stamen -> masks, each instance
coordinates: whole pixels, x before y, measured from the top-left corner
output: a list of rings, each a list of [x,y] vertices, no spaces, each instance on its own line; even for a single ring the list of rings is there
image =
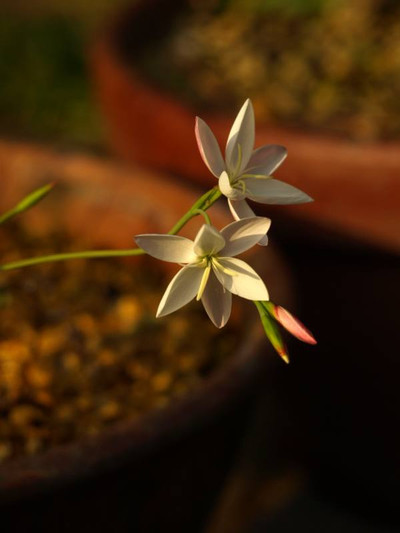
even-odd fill
[[[200,300],[204,292],[210,273],[211,269],[211,265],[209,264],[204,270],[199,289],[196,298],[197,302],[198,301]]]
[[[237,181],[235,185],[239,185],[242,190],[243,191],[241,191],[243,195],[244,195],[246,191],[246,187],[245,183],[243,179],[241,179]],[[236,189],[238,188],[236,187],[235,187]]]
[[[238,173],[242,162],[242,152],[241,145],[239,144],[237,145],[238,149],[238,160],[234,171],[234,175],[235,177]]]
[[[240,176],[243,178],[258,178],[271,179],[272,177],[267,175],[259,174],[255,174],[247,173]]]
[[[214,264],[216,268],[228,275],[233,276],[237,276],[238,274],[238,273],[230,269],[225,267],[220,263],[216,257],[213,257],[212,260],[213,266]]]

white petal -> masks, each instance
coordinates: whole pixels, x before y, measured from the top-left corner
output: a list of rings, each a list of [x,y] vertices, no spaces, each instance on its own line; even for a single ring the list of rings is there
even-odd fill
[[[217,258],[223,268],[235,273],[235,275],[232,275],[218,268],[213,265],[213,269],[217,278],[224,287],[232,293],[247,299],[257,301],[264,301],[269,299],[268,291],[263,281],[253,269],[245,262],[236,258],[224,258]]]
[[[285,147],[278,145],[264,145],[253,152],[247,166],[245,173],[250,172],[254,174],[270,175],[278,168],[287,156],[287,150]]]
[[[226,171],[223,171],[220,176],[219,179],[218,185],[220,190],[225,196],[229,198],[232,194],[233,190],[230,183],[229,177]]]
[[[208,224],[204,224],[196,236],[194,243],[194,251],[196,255],[201,257],[207,255],[212,255],[218,253],[225,245],[225,241],[218,230],[217,230],[212,226]]]
[[[267,246],[269,242],[269,240],[268,235],[265,235],[257,244],[261,246]]]
[[[135,237],[135,242],[147,253],[153,257],[164,261],[178,263],[188,263],[194,260],[196,256],[193,251],[194,244],[191,240],[181,236],[160,234],[144,234]]]
[[[191,265],[187,265],[180,270],[174,277],[168,286],[159,304],[156,316],[159,317],[164,316],[173,312],[182,307],[192,300],[197,294],[201,281],[203,275],[204,269],[198,266]]]
[[[251,101],[247,99],[238,114],[233,124],[229,134],[226,149],[226,163],[231,177],[233,174],[236,176],[241,173],[243,169],[247,166],[254,146],[255,130],[254,112]]]
[[[198,146],[202,159],[211,172],[218,178],[225,169],[225,164],[217,141],[213,133],[207,124],[200,118],[196,116],[195,133]]]
[[[214,273],[211,272],[208,282],[202,297],[202,303],[209,317],[216,327],[221,328],[226,324],[230,316],[231,310],[231,302],[232,300],[231,293],[224,288],[217,279]]]
[[[224,171],[219,178],[219,183],[218,183],[220,191],[228,198],[238,200],[244,199],[245,195],[244,188],[238,185],[238,188],[233,188],[231,185],[230,180],[226,171]]]
[[[221,230],[221,234],[224,238],[226,243],[224,248],[220,251],[220,255],[226,257],[231,257],[239,254],[247,250],[264,238],[271,224],[271,220],[263,217],[252,217],[239,220],[230,224]]]
[[[228,204],[231,212],[235,220],[239,220],[245,218],[255,217],[256,216],[252,209],[249,206],[245,200],[235,201],[228,198]],[[267,234],[258,242],[258,245],[264,246],[268,245],[269,240]]]
[[[239,220],[245,218],[255,217],[256,216],[253,210],[249,206],[245,200],[238,200],[228,199],[228,204],[233,217],[235,220]]]
[[[245,182],[246,186],[246,197],[258,202],[268,204],[280,204],[284,205],[305,203],[313,201],[312,198],[300,190],[282,181],[271,178],[246,178]]]

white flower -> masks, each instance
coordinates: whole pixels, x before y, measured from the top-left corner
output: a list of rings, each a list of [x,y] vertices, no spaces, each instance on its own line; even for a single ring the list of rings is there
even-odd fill
[[[226,324],[231,312],[231,293],[250,300],[269,300],[269,295],[264,283],[258,275],[246,262],[232,257],[247,250],[257,243],[265,236],[271,222],[267,217],[251,217],[230,224],[219,232],[212,225],[204,224],[193,241],[183,236],[151,234],[135,236],[135,242],[148,254],[163,261],[174,262],[184,265],[169,284],[160,302],[156,317],[164,316],[184,306],[194,298],[201,300],[206,311],[212,322],[220,328]]]
[[[216,138],[206,123],[197,116],[195,132],[200,153],[207,167],[219,180],[219,187],[221,191],[228,199],[230,209],[235,220],[254,216],[254,213],[244,198],[267,204],[298,204],[313,201],[308,195],[296,188],[270,176],[276,170],[286,157],[287,151],[283,146],[275,145],[265,145],[254,151],[255,128],[254,113],[251,101],[247,99],[238,114],[233,124],[228,137],[224,161]],[[267,244],[267,237],[258,244]]]

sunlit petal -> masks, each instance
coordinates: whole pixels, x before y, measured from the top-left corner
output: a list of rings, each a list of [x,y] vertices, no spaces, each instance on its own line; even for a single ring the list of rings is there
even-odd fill
[[[252,217],[239,220],[230,224],[221,230],[221,234],[224,238],[226,243],[224,248],[220,252],[220,256],[229,257],[237,255],[247,250],[264,238],[271,224],[271,220],[263,217]]]
[[[229,198],[233,195],[233,191],[232,187],[230,183],[229,177],[226,171],[223,171],[220,176],[219,179],[218,185],[220,190],[225,196]]]
[[[255,124],[253,107],[251,101],[247,99],[238,114],[233,124],[229,134],[226,149],[226,164],[230,174],[239,175],[247,165],[253,151],[255,134]]]
[[[135,242],[148,254],[158,259],[169,262],[182,263],[188,263],[194,260],[195,256],[193,250],[194,244],[191,240],[181,236],[171,235],[149,234],[135,236]]]
[[[233,217],[235,220],[239,220],[245,218],[255,217],[256,216],[253,210],[249,206],[245,200],[238,200],[228,199],[228,204]]]
[[[216,254],[223,248],[225,244],[225,240],[217,230],[212,226],[208,224],[204,224],[198,233],[195,239],[194,244],[194,251],[196,255],[201,257],[203,256]]]
[[[268,204],[298,204],[311,202],[312,198],[300,190],[282,181],[271,178],[247,178],[245,182],[246,184],[246,197],[258,202]]]
[[[261,246],[267,246],[269,242],[269,238],[268,235],[266,235],[259,240],[257,244]]]
[[[223,257],[217,259],[222,268],[213,265],[213,269],[216,276],[222,285],[231,292],[243,298],[256,301],[269,299],[267,288],[262,280],[254,270],[245,262],[236,258],[228,258]]]
[[[253,152],[246,168],[245,172],[250,172],[254,174],[270,175],[278,168],[287,156],[287,149],[280,145],[264,145]]]
[[[222,286],[215,276],[213,272],[211,272],[205,289],[202,298],[203,305],[209,317],[216,327],[221,328],[226,324],[230,316],[231,310],[231,299],[232,301],[231,293]]]
[[[202,159],[211,172],[218,178],[225,169],[225,164],[217,141],[213,133],[207,124],[201,119],[196,117],[195,134],[198,146]]]
[[[192,300],[197,294],[201,281],[203,275],[204,269],[198,266],[188,265],[180,270],[174,277],[168,286],[159,304],[156,316],[159,317],[164,316],[173,312],[182,307]]]

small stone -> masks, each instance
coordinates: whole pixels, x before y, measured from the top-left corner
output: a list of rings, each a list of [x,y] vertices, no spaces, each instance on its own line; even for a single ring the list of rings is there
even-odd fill
[[[137,298],[130,296],[125,296],[118,299],[114,312],[118,319],[119,325],[122,330],[126,330],[130,329],[135,326],[142,316],[142,307],[140,303]]]
[[[51,394],[44,390],[39,390],[35,395],[35,401],[39,404],[44,406],[49,407],[54,405],[54,398]]]
[[[37,347],[40,355],[44,356],[48,356],[60,349],[66,341],[67,334],[64,326],[56,326],[58,327],[46,328],[42,331],[38,337],[37,342]]]
[[[81,363],[79,355],[74,352],[67,352],[63,357],[63,365],[65,369],[66,370],[70,372],[74,372],[80,369],[81,365]]]
[[[98,363],[103,366],[111,366],[115,364],[117,359],[115,354],[112,350],[106,349],[102,349],[98,356]]]
[[[170,386],[172,381],[172,377],[170,373],[166,372],[161,372],[157,374],[156,374],[151,381],[152,387],[154,391],[159,392],[163,392],[167,390]]]
[[[111,420],[115,418],[119,415],[120,411],[120,407],[118,403],[114,401],[109,401],[100,407],[99,412],[100,417],[106,420]]]
[[[75,415],[75,411],[71,405],[62,405],[58,407],[57,408],[55,414],[56,419],[61,421],[64,422],[69,421],[73,419]]]
[[[87,335],[92,335],[97,333],[97,328],[96,323],[93,317],[87,313],[82,313],[75,317],[73,321],[77,328],[81,331]]]
[[[28,455],[33,455],[39,452],[42,448],[43,444],[42,439],[35,437],[29,437],[25,444],[25,450]]]
[[[50,384],[52,380],[52,376],[48,371],[43,369],[36,365],[30,365],[26,372],[26,377],[29,384],[33,387],[42,388],[46,388]]]
[[[11,423],[15,426],[19,428],[30,426],[37,421],[42,421],[43,417],[42,412],[38,409],[30,405],[19,405],[14,407],[9,414],[9,419]]]
[[[12,447],[10,443],[6,442],[0,442],[0,462],[4,461],[5,460],[12,455]]]
[[[127,371],[130,376],[136,379],[146,380],[150,378],[151,376],[151,370],[149,367],[137,362],[138,361],[133,361],[127,365]]]
[[[181,371],[185,372],[193,370],[196,368],[198,361],[197,359],[190,355],[184,355],[180,357],[179,356],[178,364]]]

